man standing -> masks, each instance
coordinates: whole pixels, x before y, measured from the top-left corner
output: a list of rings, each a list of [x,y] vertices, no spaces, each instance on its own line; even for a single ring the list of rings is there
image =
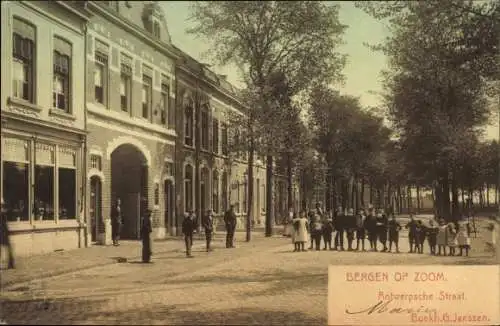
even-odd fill
[[[151,220],[151,215],[152,211],[149,209],[147,209],[143,217],[141,230],[142,248],[142,262],[145,263],[150,263],[151,261],[152,250],[151,247],[151,238],[150,236],[152,231]]]
[[[354,209],[350,208],[347,213],[345,217],[345,229],[347,233],[348,247],[348,251],[352,251],[353,250],[353,246],[352,246],[355,234],[356,228],[356,218],[354,214]]]
[[[360,241],[362,246],[361,249],[363,251],[365,251],[365,238],[366,234],[365,229],[365,221],[366,217],[365,213],[363,209],[361,209],[358,213],[356,217],[356,235],[357,241],[356,250],[360,250]]]
[[[378,237],[379,241],[383,244],[383,250],[385,253],[388,249],[387,244],[388,220],[383,209],[379,209],[376,219],[376,224],[377,228],[376,230]]]
[[[226,248],[234,248],[234,235],[237,221],[236,220],[236,215],[234,211],[234,204],[232,204],[229,210],[225,212],[224,219],[225,225],[227,233],[226,238]]]
[[[337,211],[337,215],[335,223],[335,227],[337,231],[335,237],[335,249],[333,250],[339,250],[344,251],[344,241],[345,219],[345,215],[342,207],[339,207]]]
[[[194,257],[191,254],[191,250],[193,243],[193,233],[196,228],[196,223],[192,217],[192,215],[188,213],[185,213],[183,222],[182,223],[182,231],[184,235],[185,240],[186,252],[186,257],[190,258]]]
[[[213,228],[213,218],[212,211],[209,209],[203,219],[203,223],[202,223],[204,228],[206,240],[206,250],[207,252],[212,251],[211,247],[210,246],[212,238]]]
[[[119,246],[119,242],[122,225],[121,201],[121,200],[122,199],[118,198],[117,198],[114,206],[112,207],[111,212],[112,235],[113,245],[115,246]]]
[[[1,200],[1,204],[0,227],[1,229],[0,236],[1,245],[0,249],[3,250],[2,247],[6,247],[8,258],[8,269],[14,269],[15,267],[13,252],[12,247],[10,241],[10,236],[8,228],[7,214],[3,198]]]

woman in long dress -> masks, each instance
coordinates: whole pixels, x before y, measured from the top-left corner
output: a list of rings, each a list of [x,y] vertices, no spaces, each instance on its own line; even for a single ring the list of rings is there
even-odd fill
[[[302,213],[300,217],[295,219],[294,220],[294,243],[297,243],[297,251],[306,251],[305,246],[306,241],[307,243],[308,237],[308,220],[305,216],[305,213]]]

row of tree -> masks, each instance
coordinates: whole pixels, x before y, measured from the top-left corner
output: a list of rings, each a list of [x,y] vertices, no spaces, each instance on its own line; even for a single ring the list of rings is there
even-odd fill
[[[411,186],[433,190],[438,214],[448,219],[458,214],[458,192],[472,192],[492,183],[498,188],[498,143],[484,144],[479,141],[479,128],[487,122],[491,112],[491,97],[497,96],[498,71],[499,2],[476,2],[460,0],[418,2],[361,2],[356,5],[391,26],[392,35],[384,43],[373,48],[388,55],[390,66],[384,75],[385,87],[383,110],[391,123],[391,129],[385,126],[383,117],[374,113],[379,111],[361,107],[357,98],[341,94],[333,88],[341,80],[345,57],[338,52],[345,26],[339,22],[339,5],[314,1],[240,1],[194,2],[191,15],[196,26],[188,31],[213,42],[209,54],[218,65],[236,64],[247,86],[240,95],[246,109],[243,115],[233,114],[228,117],[234,135],[230,150],[235,156],[246,155],[248,159],[247,241],[249,240],[253,201],[253,169],[256,156],[265,155],[267,192],[266,205],[266,234],[270,236],[273,217],[273,176],[277,169],[284,171],[288,179],[288,202],[291,209],[293,177],[299,177],[304,209],[319,187],[323,189],[327,208],[364,206],[365,184],[375,191],[378,205],[402,207],[401,192]]]

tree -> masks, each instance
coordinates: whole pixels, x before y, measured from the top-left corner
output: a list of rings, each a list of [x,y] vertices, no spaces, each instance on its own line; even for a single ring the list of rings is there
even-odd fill
[[[262,100],[262,109],[255,118],[263,128],[265,138],[262,144],[267,155],[266,170],[267,193],[266,200],[266,235],[271,236],[272,205],[273,157],[276,153],[275,149],[283,137],[282,119],[283,115],[271,94],[273,85],[269,82],[277,72],[286,76],[293,94],[297,94],[314,83],[320,81],[332,81],[339,77],[340,70],[344,62],[343,57],[336,52],[344,26],[338,22],[338,6],[314,1],[267,1],[263,2],[245,1],[238,2],[226,1],[213,2],[195,2],[192,6],[192,18],[197,26],[188,31],[211,41],[212,45],[209,56],[220,65],[235,63],[241,68],[243,76],[249,88],[254,89]]]
[[[490,81],[498,79],[499,68],[498,59],[498,47],[500,19],[498,2],[477,2],[461,0],[410,2],[399,1],[382,3],[366,2],[356,4],[375,17],[388,21],[393,32],[383,45],[375,47],[389,56],[389,70],[385,75],[386,96],[385,101],[389,116],[399,133],[402,150],[406,162],[418,162],[419,167],[408,165],[414,177],[423,178],[422,171],[426,171],[426,177],[434,181],[438,215],[448,219],[459,217],[458,190],[462,163],[461,158],[473,149],[478,135],[478,127],[484,125],[488,118],[487,92]],[[450,211],[450,192],[452,196]]]

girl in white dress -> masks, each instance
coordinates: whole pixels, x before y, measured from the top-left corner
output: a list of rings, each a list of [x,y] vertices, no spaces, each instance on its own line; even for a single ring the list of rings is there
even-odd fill
[[[457,234],[456,229],[454,223],[449,223],[447,226],[446,232],[447,244],[449,248],[449,256],[454,256],[455,254],[455,249],[458,244],[457,239]]]
[[[439,223],[437,238],[438,254],[440,256],[442,251],[444,256],[446,254],[447,238],[447,234],[446,229],[447,231],[447,225],[446,225],[444,220],[440,218]]]
[[[305,248],[305,243],[307,242],[308,236],[308,220],[305,216],[305,213],[302,213],[300,217],[301,218],[298,218],[294,219],[294,242],[297,243],[297,251],[306,251]]]
[[[470,228],[468,223],[466,222],[461,222],[460,224],[459,222],[459,227],[457,237],[458,244],[460,251],[460,256],[464,255],[463,254],[463,250],[465,249],[465,255],[468,256],[471,243],[470,236]]]

